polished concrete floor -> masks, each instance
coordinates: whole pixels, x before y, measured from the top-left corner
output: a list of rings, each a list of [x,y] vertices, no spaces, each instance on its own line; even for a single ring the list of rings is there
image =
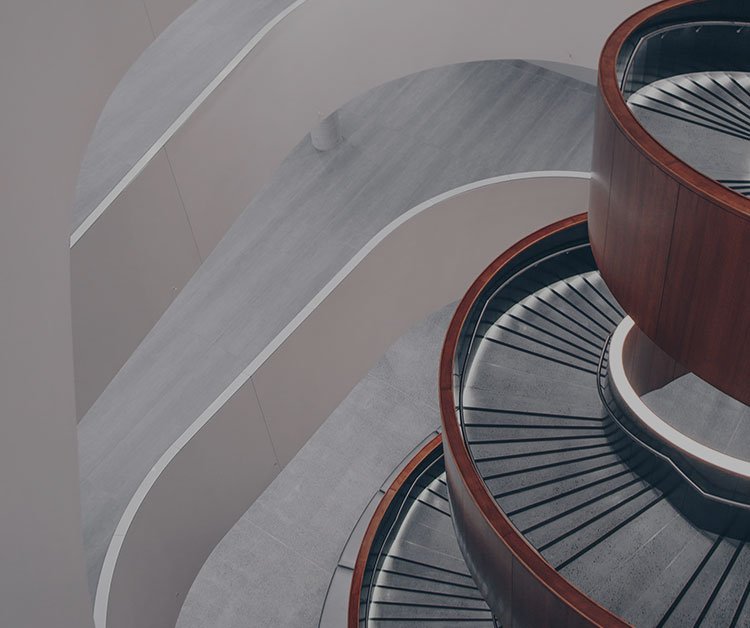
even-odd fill
[[[107,545],[124,508],[151,467],[173,442],[374,234],[408,209],[449,189],[491,176],[537,170],[589,170],[593,125],[593,86],[521,61],[467,63],[434,69],[380,86],[345,106],[340,111],[345,141],[327,154],[315,151],[306,137],[289,156],[266,188],[254,199],[79,424],[79,441],[84,539],[90,585],[95,588]]]
[[[454,306],[447,306],[411,329],[388,350],[381,360],[354,389],[214,550],[191,588],[178,621],[178,628],[238,628],[248,626],[317,626],[326,591],[348,537],[368,503],[403,458],[441,423],[436,398],[437,365],[443,338]]]

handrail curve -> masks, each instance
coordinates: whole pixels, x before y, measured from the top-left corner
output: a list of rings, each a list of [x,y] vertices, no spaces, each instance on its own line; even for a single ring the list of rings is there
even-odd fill
[[[617,27],[605,42],[600,58],[598,73],[598,79],[601,95],[614,122],[630,141],[642,151],[654,165],[696,193],[717,204],[723,209],[737,215],[750,220],[750,199],[736,193],[709,176],[692,167],[657,141],[643,126],[637,119],[626,102],[621,90],[617,74],[617,61],[623,47],[628,41],[648,20],[677,8],[702,3],[706,0],[663,0],[637,12]]]
[[[457,416],[456,377],[455,367],[459,341],[465,330],[470,315],[476,310],[480,298],[495,279],[516,260],[546,238],[586,223],[586,214],[579,214],[550,225],[526,237],[501,255],[485,269],[472,285],[458,305],[447,332],[441,355],[439,373],[439,392],[446,470],[454,522],[460,546],[482,594],[503,625],[528,623],[531,617],[537,622],[547,620],[547,626],[555,621],[572,626],[595,626],[624,627],[628,624],[589,597],[554,569],[519,531],[495,501],[473,462]]]
[[[358,552],[353,572],[349,597],[347,628],[358,628],[360,624],[360,611],[362,604],[368,600],[362,600],[362,592],[370,556],[379,530],[383,524],[395,498],[405,489],[412,474],[440,448],[442,443],[442,438],[440,433],[433,438],[414,456],[407,463],[387,490],[378,505],[369,523]],[[380,548],[373,564],[377,565],[384,549]],[[393,520],[397,520],[406,502],[398,507],[398,513]],[[409,486],[415,485],[419,478],[412,480]],[[367,598],[369,599],[372,586],[370,583]],[[385,536],[390,536],[390,532]]]
[[[748,6],[734,0],[664,0],[638,12],[618,26],[605,43],[599,62],[599,81],[589,214],[590,243],[600,274],[618,302],[645,335],[668,356],[721,391],[745,403],[750,403],[750,365],[746,358],[750,345],[750,285],[747,280],[748,254],[750,250],[750,199],[693,167],[665,147],[642,126],[626,102],[617,73],[628,53],[632,55],[635,41],[650,28],[670,23],[694,23],[696,19],[736,21],[750,18]],[[717,56],[717,65],[733,64],[731,60]],[[644,74],[656,71],[656,64]]]

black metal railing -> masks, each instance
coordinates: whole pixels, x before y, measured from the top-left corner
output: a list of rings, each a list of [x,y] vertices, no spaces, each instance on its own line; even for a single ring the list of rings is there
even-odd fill
[[[689,457],[667,443],[662,442],[650,435],[639,426],[638,418],[630,415],[617,401],[609,375],[609,356],[612,334],[607,339],[598,365],[597,388],[601,402],[610,417],[631,440],[655,456],[671,465],[678,474],[695,490],[708,500],[743,509],[750,509],[750,481],[745,478],[728,476],[725,472],[719,471],[708,462]]]

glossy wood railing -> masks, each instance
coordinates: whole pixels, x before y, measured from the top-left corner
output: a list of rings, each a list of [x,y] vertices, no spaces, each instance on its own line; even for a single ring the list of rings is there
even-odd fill
[[[361,599],[367,573],[372,571],[373,567],[377,562],[377,556],[378,552],[375,548],[378,534],[386,524],[389,516],[394,516],[392,505],[408,486],[407,484],[413,473],[427,460],[434,457],[442,442],[441,436],[437,435],[424,446],[406,465],[398,475],[386,492],[376,509],[366,531],[355,562],[350,589],[347,624],[348,628],[358,628],[365,600]]]
[[[579,214],[539,230],[510,248],[485,269],[460,302],[449,327],[441,356],[439,376],[439,387],[445,461],[454,525],[463,555],[481,593],[503,626],[559,626],[578,627],[603,626],[614,627],[627,626],[625,622],[592,600],[560,575],[537,551],[514,526],[492,497],[474,464],[463,435],[457,414],[456,386],[460,379],[463,359],[461,345],[477,310],[482,308],[483,298],[502,275],[508,274],[543,241],[561,235],[567,230],[586,225],[586,214]]]
[[[590,241],[599,269],[610,290],[641,330],[674,359],[722,391],[746,403],[750,403],[750,317],[745,313],[750,311],[750,201],[694,169],[659,144],[636,120],[621,95],[616,69],[623,46],[629,46],[647,26],[689,13],[694,19],[705,5],[708,17],[730,19],[732,15],[717,15],[716,10],[732,11],[734,3],[699,2],[695,0],[667,0],[639,12],[619,26],[605,44],[599,64],[599,84],[589,217]]]

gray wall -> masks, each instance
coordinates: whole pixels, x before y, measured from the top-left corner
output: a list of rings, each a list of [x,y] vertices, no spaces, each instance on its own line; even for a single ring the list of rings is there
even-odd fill
[[[69,241],[73,193],[83,152],[105,100],[118,80],[151,39],[140,0],[68,0],[53,2],[38,0],[4,0],[0,9],[0,316],[0,625],[16,628],[80,628],[91,625],[91,606],[84,574],[80,521],[70,302]]]
[[[196,1],[194,0],[143,0],[143,4],[145,9],[153,36],[156,37],[168,26],[183,12]]]

